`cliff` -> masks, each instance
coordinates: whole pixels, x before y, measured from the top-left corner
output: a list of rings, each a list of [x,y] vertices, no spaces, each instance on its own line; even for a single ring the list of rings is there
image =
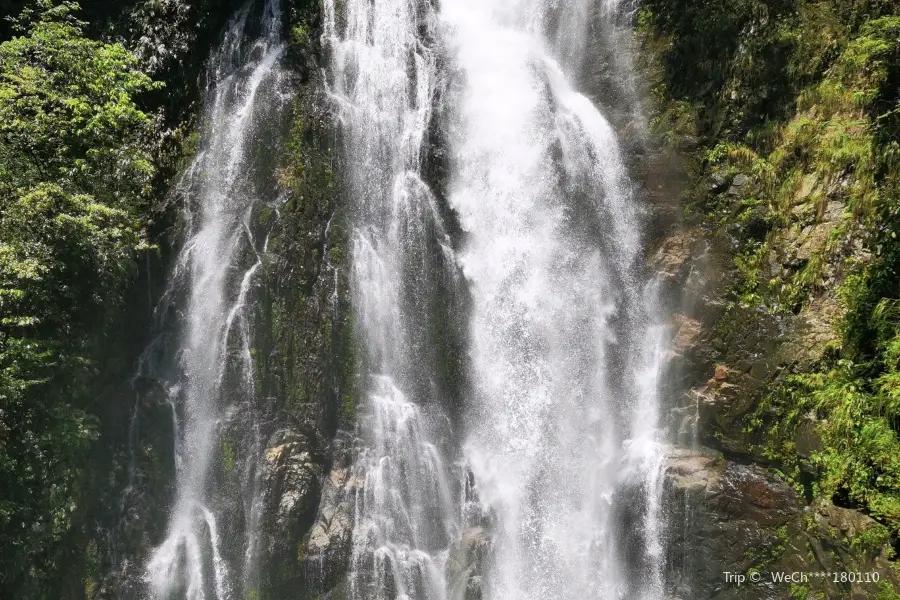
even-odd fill
[[[609,112],[651,223],[645,270],[659,276],[673,331],[662,394],[669,440],[665,468],[665,580],[672,599],[900,598],[900,400],[900,241],[900,162],[900,16],[892,1],[646,0],[584,58],[589,98]],[[138,166],[124,176],[100,161],[89,175],[50,177],[48,165],[76,173],[90,154],[53,141],[48,157],[29,162],[20,131],[0,129],[3,252],[2,283],[0,446],[0,512],[0,597],[21,600],[53,598],[126,600],[139,597],[148,555],[162,542],[175,494],[174,411],[158,378],[137,374],[185,231],[178,185],[196,148],[208,57],[238,2],[166,0],[122,3],[86,2],[70,35],[100,44],[114,59],[109,78],[126,78],[123,108],[134,120],[97,146],[127,154]],[[348,186],[342,133],[326,90],[322,8],[316,0],[295,0],[284,5],[291,98],[286,123],[272,125],[279,203],[254,208],[246,228],[267,241],[248,295],[249,350],[254,386],[245,399],[258,417],[260,448],[251,444],[237,420],[223,419],[210,470],[229,539],[257,530],[259,578],[236,584],[242,600],[347,598],[355,501],[362,485],[352,470],[360,389],[361,334],[355,329],[350,284]],[[427,302],[427,361],[435,387],[447,391],[449,420],[458,419],[467,390],[461,323],[467,302],[442,289]],[[449,551],[449,575],[456,598],[481,599],[482,566],[492,544],[488,519],[467,529]],[[422,167],[455,243],[464,235],[446,201],[448,150],[437,115]],[[49,224],[84,223],[84,229],[52,229],[60,244],[43,254],[27,253],[48,230],[41,219]],[[240,492],[249,471],[258,477],[259,507],[246,507]],[[3,81],[19,96],[18,63],[6,62]],[[823,573],[790,583],[773,583],[772,573]],[[627,64],[609,48],[631,46],[635,65]],[[228,560],[241,562],[239,544],[224,549]],[[24,50],[13,57],[29,64],[45,64]],[[74,24],[65,10],[46,20]],[[4,41],[24,32],[3,29]],[[61,193],[40,186],[51,178]],[[239,264],[256,259],[248,249]]]
[[[727,584],[720,573],[761,573],[767,582],[771,572],[879,572],[880,582],[814,578],[790,584],[791,598],[895,598],[896,592],[898,430],[892,390],[897,364],[892,350],[897,331],[892,312],[898,293],[894,256],[897,196],[898,58],[896,8],[888,3],[706,2],[644,2],[637,16],[642,69],[651,99],[651,127],[663,153],[677,159],[685,175],[683,190],[684,224],[664,238],[652,263],[670,280],[670,302],[685,307],[675,320],[671,427],[687,453],[675,453],[668,477],[673,494],[684,504],[673,521],[684,549],[670,558],[684,570],[675,585],[688,597],[757,598],[782,597],[785,587]]]

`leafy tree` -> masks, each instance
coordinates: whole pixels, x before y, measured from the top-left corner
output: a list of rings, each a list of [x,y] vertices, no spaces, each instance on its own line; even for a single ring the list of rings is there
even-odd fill
[[[18,35],[0,45],[0,588],[17,598],[59,597],[59,590],[51,590],[54,575],[61,567],[62,547],[79,509],[84,456],[96,435],[95,419],[89,415],[92,352],[110,309],[120,302],[134,268],[135,251],[142,247],[142,231],[154,168],[144,144],[151,119],[139,109],[134,97],[156,85],[136,68],[136,59],[123,47],[86,38],[83,23],[73,16],[78,4],[43,0],[12,23]]]

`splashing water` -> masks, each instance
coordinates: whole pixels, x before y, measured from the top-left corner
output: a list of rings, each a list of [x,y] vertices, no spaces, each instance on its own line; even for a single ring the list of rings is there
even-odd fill
[[[479,501],[490,516],[491,548],[482,574],[485,600],[601,600],[662,598],[662,451],[657,387],[666,338],[654,287],[642,274],[642,218],[615,130],[590,99],[577,91],[594,19],[615,14],[614,0],[442,0],[439,10],[427,0],[324,0],[324,45],[329,55],[327,90],[337,109],[346,154],[353,297],[362,376],[353,465],[353,527],[348,594],[354,600],[457,600],[466,592],[448,581],[450,557]],[[255,183],[264,168],[254,162],[262,125],[283,103],[278,3],[267,1],[259,41],[247,44],[250,8],[239,12],[212,62],[206,135],[185,180],[187,238],[159,312],[185,298],[173,372],[145,373],[164,381],[177,433],[177,491],[165,540],[154,550],[145,576],[155,599],[232,600],[247,596],[244,582],[253,579],[259,522],[258,474],[248,465],[241,490],[246,520],[238,553],[222,531],[221,495],[210,473],[224,424],[235,413],[247,414],[248,441],[260,444],[252,403],[254,387],[244,306],[265,247],[248,224],[255,205],[274,194]],[[463,448],[457,449],[447,413],[452,402],[440,378],[434,318],[457,307],[435,307],[436,292],[463,284],[469,287],[468,339],[471,395],[465,407]],[[447,183],[449,207],[442,206],[422,175],[438,106],[451,160]],[[462,248],[457,256],[439,209],[453,210],[461,230]]]
[[[336,103],[345,137],[352,216],[352,290],[362,345],[365,400],[359,410],[357,432],[360,437],[354,461],[354,478],[362,483],[354,502],[354,524],[350,573],[350,597],[354,599],[442,599],[446,596],[443,565],[447,548],[458,528],[451,468],[437,439],[448,430],[441,412],[440,394],[430,377],[427,342],[429,292],[451,253],[433,194],[420,176],[425,137],[430,123],[436,61],[428,40],[435,15],[429,3],[404,0],[347,0],[339,8],[334,0],[325,0],[325,42],[332,56],[328,90]],[[430,245],[436,236],[441,251],[435,254]]]
[[[260,182],[272,177],[270,164],[260,164],[261,149],[272,145],[264,128],[274,122],[286,104],[286,77],[279,64],[285,48],[281,42],[281,12],[277,0],[267,0],[258,23],[249,4],[234,17],[220,47],[210,60],[210,80],[199,149],[178,188],[185,200],[186,243],[177,258],[169,286],[157,311],[160,322],[172,318],[173,306],[181,306],[175,351],[157,339],[142,359],[142,375],[161,380],[172,408],[176,435],[176,493],[165,540],[153,551],[144,577],[154,598],[197,600],[228,600],[240,593],[242,583],[236,583],[237,574],[252,580],[257,516],[253,515],[259,480],[249,460],[240,492],[249,513],[245,518],[250,524],[239,542],[246,547],[244,564],[230,564],[227,549],[236,541],[223,539],[218,514],[225,491],[211,478],[210,465],[220,446],[221,428],[231,413],[241,413],[248,440],[247,456],[258,456],[259,434],[252,403],[254,392],[245,304],[266,243],[256,239],[250,220],[258,203],[277,200],[270,185]],[[250,27],[262,28],[257,42],[248,41]]]
[[[580,66],[589,8],[585,2],[555,3],[532,0],[444,0],[441,13],[457,90],[449,99],[452,163],[449,202],[459,217],[466,240],[460,259],[474,299],[470,325],[472,373],[475,397],[465,449],[482,498],[495,516],[493,551],[485,578],[485,597],[491,600],[661,598],[660,498],[662,458],[656,390],[664,337],[652,287],[641,278],[641,222],[614,130],[590,100],[571,87]]]

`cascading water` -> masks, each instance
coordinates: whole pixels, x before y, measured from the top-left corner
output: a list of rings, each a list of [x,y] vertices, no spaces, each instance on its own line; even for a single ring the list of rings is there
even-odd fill
[[[361,483],[354,501],[354,522],[350,576],[351,599],[445,599],[444,560],[459,527],[451,467],[438,440],[448,429],[441,412],[440,391],[430,373],[427,308],[435,281],[454,258],[432,193],[420,176],[424,142],[430,121],[436,63],[427,39],[435,17],[429,3],[406,0],[347,0],[338,6],[334,0],[325,0],[325,42],[331,54],[329,90],[336,103],[346,143],[352,232],[352,289],[361,341],[365,398],[358,413],[358,446],[354,460],[354,478]]]
[[[459,259],[472,291],[471,358],[474,393],[465,451],[484,503],[494,516],[493,547],[485,576],[485,598],[494,600],[661,598],[660,518],[662,455],[656,392],[664,330],[653,303],[653,286],[641,277],[641,219],[612,127],[588,98],[572,89],[580,68],[590,3],[529,0],[444,0],[441,12],[454,79],[448,107],[452,162],[449,199],[466,237]]]
[[[179,186],[185,205],[186,242],[179,255],[166,293],[157,311],[163,331],[177,330],[172,343],[167,333],[161,334],[142,359],[141,375],[162,382],[175,424],[176,492],[165,540],[154,550],[144,576],[153,598],[197,600],[228,600],[242,594],[254,579],[259,485],[256,463],[261,453],[245,304],[265,246],[252,222],[256,207],[277,201],[271,161],[265,154],[274,146],[268,136],[287,100],[282,90],[287,79],[279,64],[285,48],[281,41],[281,10],[277,0],[244,7],[231,22],[223,42],[210,61],[210,78],[199,150]],[[220,453],[223,427],[231,424],[239,430],[247,459],[238,493],[246,524],[238,539],[224,539],[223,527],[234,533],[233,523],[220,523],[224,497],[229,495],[211,475],[211,460]],[[258,27],[261,31],[255,43],[249,39],[249,30]],[[262,17],[254,14],[262,5]]]
[[[657,386],[665,339],[653,284],[641,273],[642,218],[616,134],[594,103],[577,91],[593,19],[615,15],[611,2],[531,0],[443,0],[439,10],[428,0],[323,0],[327,91],[334,102],[344,143],[352,267],[351,279],[361,378],[351,482],[353,525],[347,592],[352,600],[460,600],[469,597],[470,575],[480,581],[485,600],[657,600],[662,597],[661,497],[662,453]],[[251,8],[239,13],[214,59],[203,144],[182,185],[186,201],[187,241],[158,314],[183,305],[176,350],[153,345],[142,375],[164,381],[177,433],[177,492],[166,538],[155,550],[145,572],[153,597],[193,600],[237,600],[254,590],[260,517],[258,460],[262,450],[244,306],[266,244],[250,221],[259,202],[276,202],[277,190],[258,184],[272,169],[255,163],[261,152],[260,128],[283,106],[279,6],[267,1],[259,42],[246,43]],[[211,474],[223,427],[239,422],[243,470],[239,526],[223,517],[222,496],[228,494]],[[432,192],[423,173],[439,97],[449,162],[446,206]],[[446,321],[458,312],[468,319],[469,371],[457,390],[447,374]],[[467,535],[487,523],[491,539],[486,557],[460,559]],[[451,423],[469,382],[472,387],[464,405],[465,440],[454,439]],[[459,257],[441,215],[450,210],[459,221]],[[449,299],[461,284],[469,285],[470,307],[466,312]]]

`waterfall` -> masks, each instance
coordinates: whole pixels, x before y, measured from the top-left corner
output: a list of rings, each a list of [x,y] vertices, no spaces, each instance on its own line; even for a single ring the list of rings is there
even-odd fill
[[[539,0],[443,0],[441,16],[453,82],[447,101],[451,163],[448,201],[460,220],[465,240],[458,256],[472,295],[470,326],[473,397],[469,410],[464,451],[485,505],[493,515],[493,547],[484,581],[484,597],[491,600],[662,598],[662,567],[660,490],[663,459],[656,387],[666,338],[652,283],[643,278],[641,256],[642,219],[614,129],[595,105],[575,89],[591,12],[585,2],[543,2]]]
[[[352,292],[362,357],[362,395],[357,417],[357,445],[352,475],[359,484],[353,503],[354,522],[349,582],[351,599],[445,599],[445,564],[449,543],[457,537],[456,470],[447,458],[448,421],[443,412],[444,394],[434,375],[434,348],[430,341],[429,304],[455,259],[433,194],[421,177],[426,134],[430,124],[435,81],[435,56],[430,44],[435,15],[428,1],[402,0],[325,0],[324,42],[331,55],[328,90],[337,107],[346,153],[351,234]]]
[[[177,257],[167,290],[156,312],[160,333],[143,358],[140,375],[162,382],[175,424],[176,490],[166,537],[153,551],[144,575],[152,597],[161,599],[224,600],[241,597],[254,579],[259,490],[256,462],[261,454],[260,425],[254,398],[255,388],[245,305],[266,244],[253,221],[262,204],[276,205],[278,199],[272,181],[272,128],[285,104],[286,77],[279,63],[285,49],[281,41],[281,10],[277,0],[243,7],[231,22],[219,49],[212,55],[199,147],[177,190],[184,202],[185,243]],[[242,531],[221,517],[231,492],[212,475],[212,461],[220,455],[226,425],[240,431],[241,455],[247,455],[237,499],[248,525]]]
[[[653,282],[644,275],[642,249],[645,218],[611,119],[580,88],[597,19],[615,18],[614,2],[513,0],[323,0],[323,47],[327,55],[325,87],[334,107],[344,155],[341,185],[352,267],[350,273],[359,399],[344,405],[356,407],[350,483],[340,492],[353,513],[346,593],[351,600],[459,600],[480,594],[486,600],[601,600],[662,598],[661,498],[663,449],[657,388],[667,337]],[[238,13],[213,59],[201,147],[179,187],[185,198],[186,241],[159,309],[161,331],[177,330],[173,348],[159,342],[150,348],[141,374],[163,381],[177,434],[177,490],[166,537],[155,549],[145,572],[154,599],[229,600],[256,596],[260,519],[258,458],[262,452],[261,408],[256,408],[246,303],[267,242],[252,216],[261,204],[278,207],[267,134],[285,103],[279,5],[267,1],[257,41],[250,44],[253,4]],[[244,464],[238,491],[214,475],[225,428],[238,430]]]

